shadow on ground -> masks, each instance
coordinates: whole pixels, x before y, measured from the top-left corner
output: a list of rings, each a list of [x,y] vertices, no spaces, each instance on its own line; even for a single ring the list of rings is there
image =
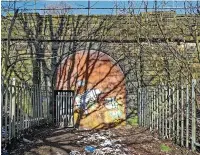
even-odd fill
[[[97,149],[101,148],[111,148],[115,146],[113,145],[120,146],[118,149],[124,149],[123,154],[132,155],[162,155],[166,154],[171,155],[198,155],[198,152],[192,152],[178,146],[174,145],[169,141],[162,141],[158,139],[156,133],[151,133],[147,130],[143,128],[128,126],[123,127],[118,129],[114,128],[101,130],[80,130],[69,128],[61,129],[53,127],[46,126],[46,127],[34,129],[34,130],[24,135],[24,139],[22,138],[18,140],[8,147],[8,151],[9,151],[11,155],[67,155],[73,151],[77,151],[81,154],[93,154],[91,153],[85,153],[85,146],[93,146]],[[106,141],[105,140],[106,136],[107,141],[111,141],[111,145],[107,146],[102,146],[102,140]],[[100,140],[95,137],[95,135],[104,137]],[[169,149],[163,149],[162,146],[167,146],[165,147]],[[106,154],[115,154],[111,152]],[[29,140],[28,142],[25,140]]]

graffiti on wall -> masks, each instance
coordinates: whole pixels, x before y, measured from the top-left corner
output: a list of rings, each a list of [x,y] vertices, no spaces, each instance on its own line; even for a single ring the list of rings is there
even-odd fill
[[[88,128],[99,128],[109,124],[120,122],[121,119],[122,124],[124,124],[123,119],[124,121],[126,116],[125,107],[125,87],[124,76],[120,68],[111,57],[110,57],[104,53],[95,51],[79,51],[63,60],[58,70],[57,75],[57,89],[68,90],[70,89],[75,91],[74,107],[75,111],[74,114],[75,122],[79,122],[81,127]],[[80,112],[82,114],[80,117]]]

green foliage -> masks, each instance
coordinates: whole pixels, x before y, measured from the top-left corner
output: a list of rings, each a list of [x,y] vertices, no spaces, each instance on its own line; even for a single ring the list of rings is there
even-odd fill
[[[166,152],[170,152],[171,150],[172,149],[168,146],[164,144],[161,144],[160,147],[161,151]]]
[[[135,117],[132,117],[127,120],[128,124],[132,125],[133,126],[138,126],[138,116],[133,116]]]

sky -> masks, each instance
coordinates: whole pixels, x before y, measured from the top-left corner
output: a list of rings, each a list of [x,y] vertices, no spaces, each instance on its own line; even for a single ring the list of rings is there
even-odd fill
[[[127,8],[131,5],[135,8],[144,8],[144,1],[131,1],[131,3],[127,1],[112,0],[108,1],[104,1],[100,0],[101,1],[94,1],[90,0],[90,8],[94,8],[90,9],[89,13],[92,14],[114,14],[118,13],[119,14],[124,12],[123,8]],[[36,0],[36,4],[35,1],[17,1],[15,4],[15,8],[18,8],[23,10],[23,12],[39,12],[41,15],[44,11],[39,9],[45,9],[45,6],[54,5],[59,5],[60,1],[46,1]],[[72,8],[80,8],[78,9],[71,9],[69,13],[72,14],[88,14],[88,9],[84,9],[88,7],[88,1],[70,1],[68,0],[63,2],[68,5]],[[162,9],[164,5],[165,8],[169,8],[164,10],[168,11],[172,10],[171,8],[183,8],[184,6],[184,1],[167,1],[162,0],[157,2],[157,6]],[[148,4],[148,11],[152,11],[154,10],[155,2],[153,1],[146,1],[146,4]],[[190,5],[196,6],[197,2],[198,1],[189,1],[185,4]],[[6,5],[7,7],[9,2],[8,0],[7,1],[3,1],[2,0],[1,5],[4,9]],[[135,9],[134,13],[136,14],[140,12],[144,12],[146,10],[144,9]],[[178,13],[185,13],[184,9],[176,9],[177,14]],[[10,8],[14,8],[14,3],[10,1]],[[118,8],[122,8],[120,10],[116,11],[116,3],[117,4]],[[95,8],[102,8],[100,9],[94,9]],[[200,0],[199,0],[199,4],[200,4]],[[79,9],[82,8],[84,8],[83,9]],[[129,9],[125,10],[128,11],[128,10]]]

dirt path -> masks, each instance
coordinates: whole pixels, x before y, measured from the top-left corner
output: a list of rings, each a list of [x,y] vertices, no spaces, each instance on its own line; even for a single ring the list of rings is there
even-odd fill
[[[65,155],[72,154],[70,155],[87,154],[114,154],[141,155],[162,155],[166,154],[171,155],[200,155],[200,153],[194,152],[189,151],[185,149],[175,145],[168,141],[163,141],[156,139],[157,136],[142,128],[134,127],[130,127],[126,127],[121,129],[114,129],[95,131],[76,130],[68,129],[57,129],[53,128],[43,129],[38,129],[31,134],[33,135],[25,135],[24,138],[17,142],[9,148],[10,154],[15,155]],[[92,153],[85,152],[86,146],[92,147],[94,152]]]

